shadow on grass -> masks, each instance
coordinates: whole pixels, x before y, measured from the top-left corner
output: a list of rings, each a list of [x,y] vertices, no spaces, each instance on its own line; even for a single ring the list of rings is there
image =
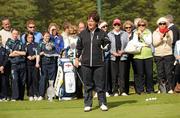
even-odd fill
[[[130,104],[137,103],[137,100],[128,100],[124,101],[120,101],[108,102],[108,107],[109,109],[113,108],[126,104]],[[99,106],[95,106],[97,107],[93,108],[93,110],[98,109],[99,109]]]
[[[135,103],[138,101],[136,100],[129,100],[125,101],[120,101],[108,102],[108,106],[110,108],[108,109],[113,108],[126,104],[130,104]]]

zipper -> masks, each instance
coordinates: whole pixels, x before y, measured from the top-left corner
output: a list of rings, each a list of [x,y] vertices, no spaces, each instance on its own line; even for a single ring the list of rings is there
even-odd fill
[[[91,37],[91,41],[90,54],[90,67],[92,67],[92,53],[93,41],[94,34],[91,32],[90,31],[91,35],[90,33]]]

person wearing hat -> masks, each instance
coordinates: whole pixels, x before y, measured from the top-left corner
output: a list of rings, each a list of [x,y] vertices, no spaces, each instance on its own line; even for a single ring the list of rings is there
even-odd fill
[[[113,20],[113,30],[108,33],[108,36],[111,42],[111,46],[110,50],[111,56],[110,58],[111,62],[111,69],[112,87],[112,91],[115,97],[119,95],[119,93],[123,96],[127,96],[127,93],[125,91],[125,79],[129,79],[124,75],[128,74],[125,72],[128,72],[127,57],[128,57],[124,50],[128,42],[128,33],[122,30],[121,29],[121,23],[120,19],[117,18]],[[119,88],[119,92],[118,90]]]
[[[87,20],[87,28],[80,33],[79,35],[79,39],[78,39],[76,48],[77,50],[75,62],[74,66],[75,65],[77,68],[79,65],[79,60],[80,56],[82,56],[81,60],[81,64],[82,74],[84,86],[84,111],[87,112],[92,110],[92,106],[93,90],[97,91],[100,108],[102,111],[106,111],[108,110],[106,96],[105,97],[104,84],[104,80],[103,76],[104,70],[103,48],[110,44],[109,38],[108,38],[107,34],[98,28],[99,16],[97,12],[92,12],[88,15]]]
[[[164,17],[162,17],[158,19],[157,22],[158,27],[157,28],[153,33],[153,45],[155,48],[155,52],[154,54],[155,58],[155,62],[157,66],[157,74],[159,82],[159,89],[158,93],[164,93],[168,92],[169,93],[173,93],[174,83],[174,77],[173,73],[174,65],[173,66],[175,59],[173,55],[172,45],[173,41],[173,35],[172,31],[168,29],[168,25],[167,24],[168,22],[166,18]]]

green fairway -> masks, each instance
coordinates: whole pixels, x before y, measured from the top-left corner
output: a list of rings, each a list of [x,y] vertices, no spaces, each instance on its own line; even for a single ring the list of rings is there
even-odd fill
[[[0,118],[84,118],[82,117],[89,118],[180,118],[180,94],[175,94],[171,95],[167,94],[158,94],[138,95],[132,94],[134,95],[126,96],[112,97],[108,98],[108,103],[109,111],[105,112],[102,112],[99,108],[98,104],[97,99],[94,99],[93,109],[91,112],[87,112],[87,113],[83,111],[83,99],[78,100],[66,101],[58,101],[56,100],[52,102],[50,102],[46,100],[38,102],[30,102],[27,100],[23,101],[11,102],[0,102]],[[147,98],[154,98],[156,96],[157,100],[146,101]]]

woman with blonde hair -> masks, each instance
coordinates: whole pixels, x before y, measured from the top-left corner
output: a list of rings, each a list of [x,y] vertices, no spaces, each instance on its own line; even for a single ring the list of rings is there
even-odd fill
[[[133,57],[134,61],[134,66],[135,66],[134,70],[136,74],[134,77],[135,83],[136,94],[140,94],[144,92],[144,90],[145,88],[147,93],[151,93],[154,92],[153,83],[153,63],[152,46],[152,34],[150,30],[148,29],[147,28],[148,24],[146,20],[142,19],[141,18],[138,22],[136,31],[134,32],[133,39],[132,39],[135,43],[136,44],[141,47],[141,52],[133,55],[135,56]]]
[[[130,63],[132,63],[133,71],[134,69],[133,54],[128,54],[128,62],[127,67],[128,67],[126,76],[125,81],[125,91],[128,95],[129,91],[129,81],[130,77],[129,79],[130,71]],[[128,20],[124,22],[123,27],[124,31],[128,33],[128,41],[132,40],[133,36],[134,31],[133,33],[134,26],[133,22],[129,20]]]

